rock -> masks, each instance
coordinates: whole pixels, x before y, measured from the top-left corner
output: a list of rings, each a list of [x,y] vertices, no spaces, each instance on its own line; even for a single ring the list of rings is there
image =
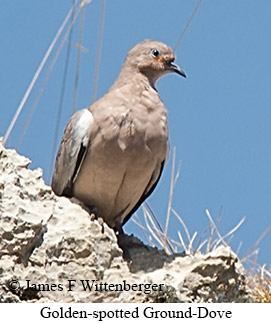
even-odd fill
[[[162,251],[145,245],[134,236],[125,236],[132,259],[130,263],[124,262],[114,231],[107,226],[92,218],[77,201],[55,196],[50,187],[43,182],[41,169],[31,170],[27,168],[30,163],[29,159],[18,154],[13,150],[5,149],[0,142],[0,302],[227,302],[250,301],[245,282],[245,272],[241,263],[230,248],[221,246],[206,255],[198,254],[191,256],[180,254],[168,256]]]

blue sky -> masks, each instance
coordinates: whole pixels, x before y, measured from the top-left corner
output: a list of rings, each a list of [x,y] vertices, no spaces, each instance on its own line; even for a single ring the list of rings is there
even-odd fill
[[[197,231],[200,235],[209,224],[204,210],[209,210],[214,219],[223,205],[222,217],[218,226],[221,233],[225,234],[245,216],[247,220],[235,234],[231,244],[234,250],[243,242],[239,253],[242,257],[254,244],[267,227],[271,225],[271,151],[270,147],[271,129],[271,81],[271,44],[270,40],[271,20],[271,2],[267,0],[256,1],[248,0],[204,0],[176,52],[177,62],[187,74],[187,79],[180,78],[176,75],[166,75],[158,84],[159,93],[168,110],[171,149],[176,146],[176,163],[182,161],[181,174],[174,192],[173,207],[182,217],[191,233]],[[72,1],[13,0],[0,2],[1,68],[1,104],[0,135],[3,136],[43,56],[71,6]],[[99,73],[97,98],[105,93],[117,76],[128,50],[139,41],[150,38],[162,41],[174,47],[197,2],[192,0],[148,1],[140,0],[136,1],[116,0],[106,2],[101,61]],[[44,171],[45,182],[50,183],[50,164],[67,47],[66,42],[42,95],[18,152],[32,159],[32,168],[41,167]],[[86,50],[81,53],[78,91],[77,110],[91,104],[101,5],[101,0],[93,0],[86,8],[82,45]],[[58,143],[65,126],[72,113],[73,95],[77,50],[74,45],[78,43],[80,15],[73,29],[72,45]],[[171,162],[171,157],[160,182],[149,201],[159,220],[164,225],[169,193]],[[51,62],[51,58],[36,85],[7,143],[7,147],[16,147],[22,130]],[[271,236],[270,231],[259,245],[260,251],[257,262],[271,264],[270,248]],[[171,216],[169,234],[176,239],[179,223]],[[126,232],[140,235],[140,230],[130,221],[125,227]]]

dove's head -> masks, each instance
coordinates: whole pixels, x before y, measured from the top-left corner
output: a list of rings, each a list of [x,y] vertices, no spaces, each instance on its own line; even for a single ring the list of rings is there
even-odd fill
[[[132,48],[129,52],[125,60],[124,67],[134,70],[143,74],[148,77],[150,81],[154,84],[157,79],[162,76],[166,74],[174,72],[184,77],[186,77],[185,73],[179,66],[174,63],[175,55],[171,48],[164,43],[152,40],[146,40],[139,43]]]

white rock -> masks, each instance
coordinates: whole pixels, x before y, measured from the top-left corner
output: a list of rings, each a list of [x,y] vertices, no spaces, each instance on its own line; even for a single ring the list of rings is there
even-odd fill
[[[132,261],[129,265],[124,261],[114,232],[106,225],[102,228],[96,220],[92,221],[89,214],[79,204],[66,198],[55,196],[50,188],[42,181],[42,171],[38,169],[33,171],[28,169],[29,159],[19,155],[13,150],[5,149],[0,142],[0,302],[21,302],[25,301],[36,302],[44,301],[73,302],[114,302],[141,301],[231,302],[238,301],[243,297],[247,299],[244,268],[230,248],[220,247],[208,254],[191,256],[178,255],[168,256],[162,251],[144,245],[133,236],[127,238],[128,245],[134,245],[130,249]],[[84,291],[81,280],[98,283],[117,284],[144,284],[148,283],[165,285],[163,291],[147,294],[141,291]],[[17,290],[10,289],[9,282],[15,279],[19,281],[21,287]],[[69,289],[69,280],[75,280],[74,287]],[[27,284],[35,286],[34,290],[27,289]]]

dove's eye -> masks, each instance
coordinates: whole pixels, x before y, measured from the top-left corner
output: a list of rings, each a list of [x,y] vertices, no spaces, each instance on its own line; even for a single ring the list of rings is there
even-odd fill
[[[160,51],[157,49],[152,49],[151,52],[152,56],[156,57],[157,59],[160,55]]]

